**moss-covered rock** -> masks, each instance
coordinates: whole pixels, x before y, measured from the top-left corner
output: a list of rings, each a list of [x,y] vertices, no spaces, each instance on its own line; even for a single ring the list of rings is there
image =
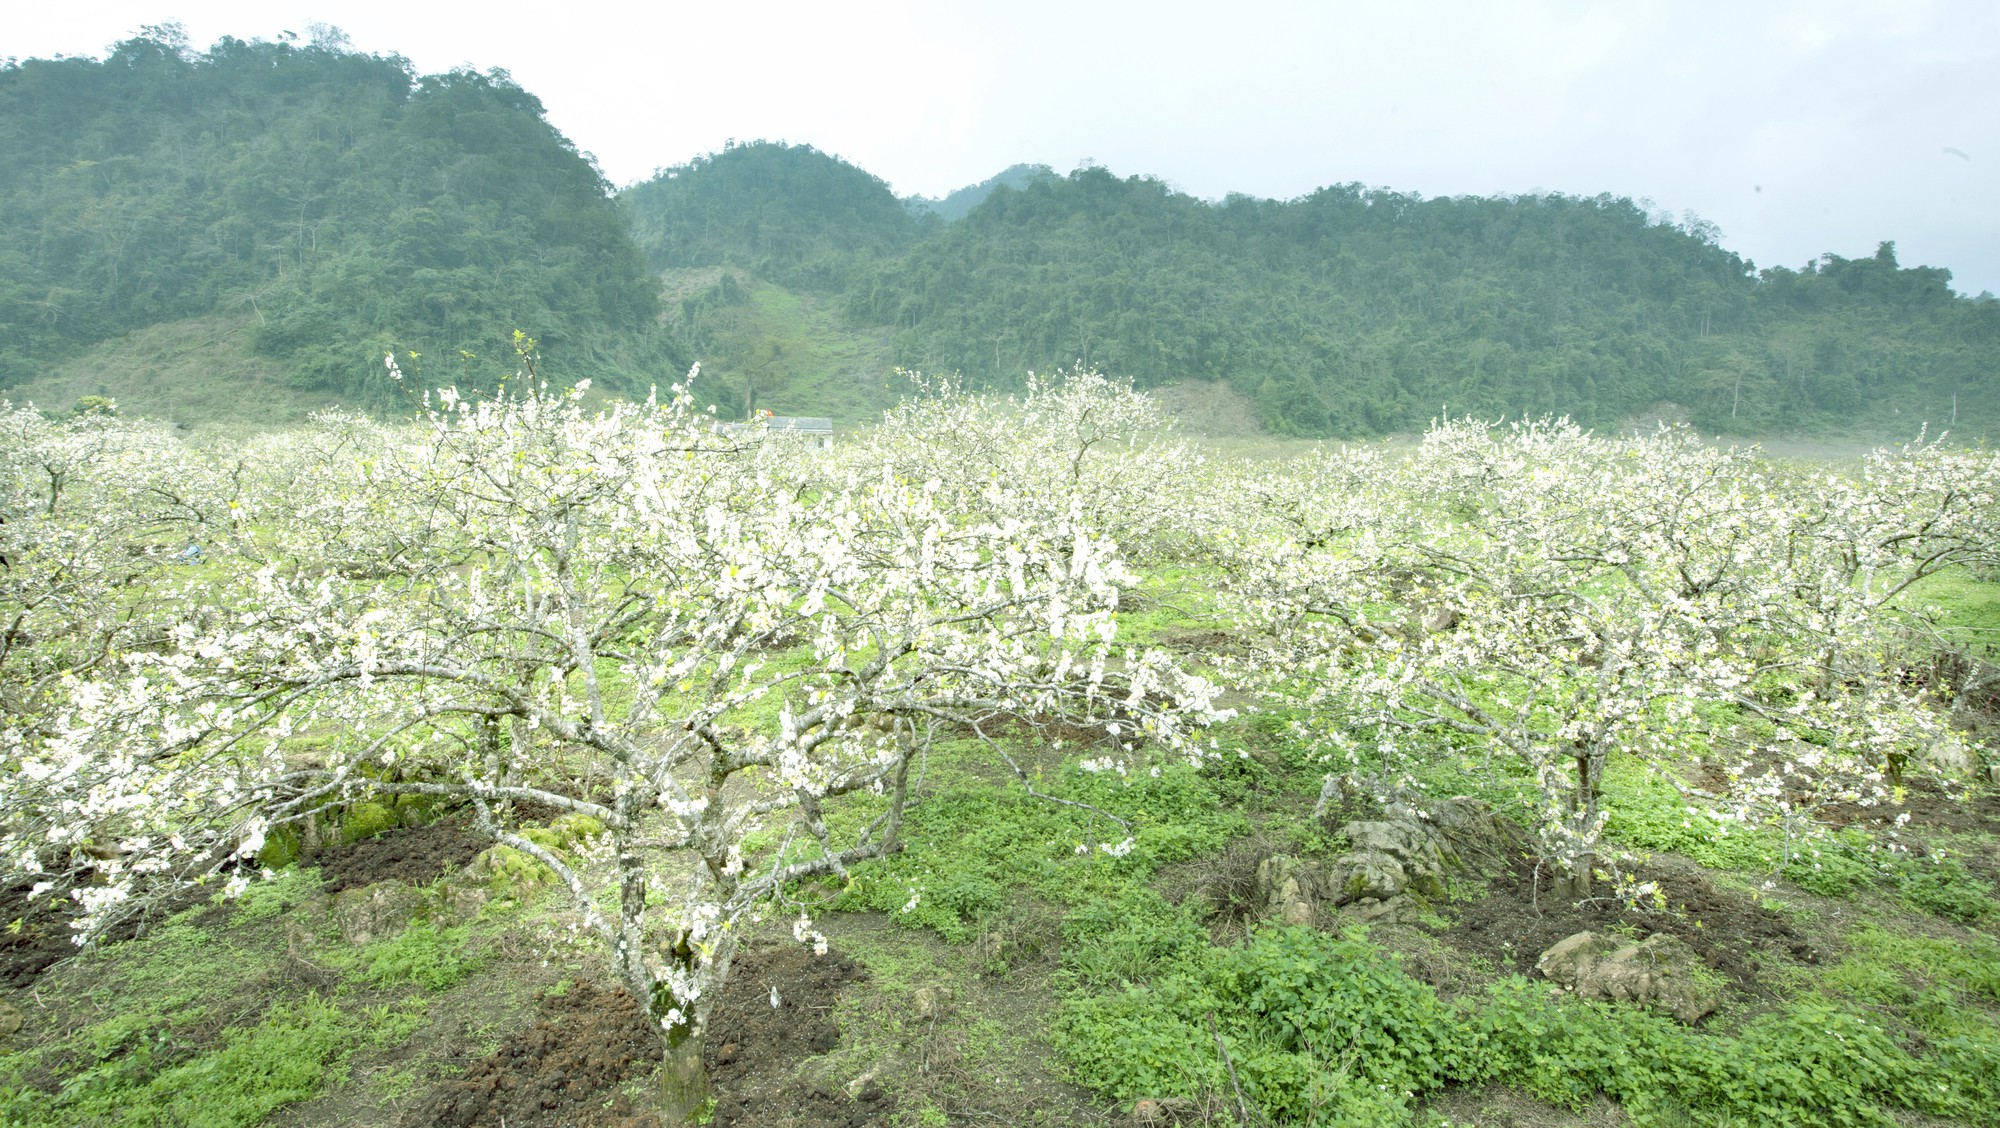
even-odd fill
[[[349,844],[376,836],[401,824],[398,814],[392,807],[379,802],[365,801],[350,805],[342,821],[342,841]]]
[[[486,887],[493,898],[523,901],[554,881],[554,874],[538,860],[526,853],[503,845],[497,845],[483,852],[467,866],[464,876],[468,882]],[[550,832],[537,828],[534,833],[547,836]],[[532,841],[537,840],[524,833]],[[538,841],[538,845],[548,845]]]
[[[289,868],[298,860],[301,850],[301,837],[300,832],[288,826],[268,832],[263,847],[257,852],[256,859],[259,866],[265,869],[276,870]]]

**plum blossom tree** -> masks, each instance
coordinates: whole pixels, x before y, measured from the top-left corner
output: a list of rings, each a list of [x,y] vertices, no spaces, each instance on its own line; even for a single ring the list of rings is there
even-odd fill
[[[1140,563],[1182,556],[1205,535],[1203,502],[1222,500],[1206,490],[1207,456],[1174,434],[1174,425],[1154,400],[1122,381],[1088,368],[1029,375],[1022,393],[1005,398],[969,395],[955,378],[911,374],[917,393],[889,413],[885,424],[864,440],[877,457],[892,457],[916,476],[937,482],[947,504],[963,512],[993,514],[1037,521],[1080,519],[1115,538],[1123,557]]]
[[[0,863],[10,884],[24,880],[43,893],[85,886],[91,872],[135,864],[126,854],[135,824],[115,809],[121,776],[151,772],[156,766],[92,746],[77,718],[81,705],[128,692],[124,681],[131,655],[158,646],[174,629],[200,612],[203,581],[184,561],[188,543],[225,543],[235,536],[234,480],[224,463],[188,449],[163,428],[92,411],[52,420],[31,408],[0,404],[0,780]]]
[[[913,767],[938,735],[987,730],[1001,717],[1109,726],[1165,752],[1199,756],[1189,733],[1213,712],[1214,688],[1159,654],[1118,651],[1111,609],[1131,576],[1109,540],[1078,513],[1038,509],[1003,475],[987,481],[985,512],[946,505],[944,483],[899,460],[895,441],[826,462],[765,452],[719,432],[680,385],[666,399],[588,410],[581,394],[536,387],[476,403],[445,390],[409,434],[334,416],[282,456],[254,516],[263,563],[218,598],[230,612],[177,626],[161,646],[126,655],[119,678],[75,690],[56,757],[86,748],[120,768],[94,794],[123,830],[127,861],[85,894],[101,912],[187,859],[249,859],[272,830],[366,795],[421,795],[468,804],[487,834],[552,870],[621,979],[661,1030],[670,1111],[689,1111],[702,1101],[701,1035],[743,932],[802,878],[833,874],[898,849]],[[566,853],[521,832],[521,810],[566,811],[597,831],[591,850]],[[935,426],[912,410],[889,427]],[[802,915],[796,934],[823,943]]]
[[[1852,800],[1879,793],[1885,768],[1920,755],[1947,764],[1956,758],[1941,717],[1888,660],[1895,629],[1884,595],[1955,552],[1935,536],[1910,537],[1944,506],[1971,543],[1970,517],[1942,500],[1966,493],[1967,486],[1813,488],[1810,507],[1750,452],[1714,450],[1683,431],[1614,441],[1594,438],[1568,422],[1541,420],[1499,430],[1472,420],[1436,426],[1406,462],[1355,467],[1336,456],[1306,470],[1307,487],[1260,491],[1284,536],[1247,541],[1237,570],[1247,606],[1276,632],[1278,654],[1265,661],[1282,693],[1299,692],[1316,711],[1311,730],[1331,760],[1371,755],[1392,787],[1412,740],[1471,746],[1488,762],[1501,751],[1533,781],[1541,852],[1568,893],[1583,895],[1600,867],[1604,770],[1614,756],[1631,755],[1661,766],[1731,744],[1743,750],[1735,799],[1782,808],[1809,793]],[[1895,578],[1870,596],[1855,560]]]

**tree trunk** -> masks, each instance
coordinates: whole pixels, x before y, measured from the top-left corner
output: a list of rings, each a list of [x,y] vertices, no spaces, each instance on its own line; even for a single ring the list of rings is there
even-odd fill
[[[1579,746],[1573,755],[1578,779],[1571,815],[1579,834],[1588,832],[1595,827],[1598,817],[1604,759],[1602,752]],[[1584,900],[1590,896],[1595,857],[1594,853],[1583,853],[1572,862],[1568,873],[1557,876],[1556,888],[1559,896],[1572,901]]]
[[[1571,862],[1568,872],[1556,874],[1554,889],[1557,896],[1563,900],[1572,902],[1584,900],[1591,896],[1592,872],[1594,865],[1594,854],[1585,854]]]
[[[703,1040],[682,1028],[663,1038],[664,1051],[661,1069],[661,1124],[670,1128],[693,1122],[706,1108],[710,1099],[710,1089],[703,1058]]]

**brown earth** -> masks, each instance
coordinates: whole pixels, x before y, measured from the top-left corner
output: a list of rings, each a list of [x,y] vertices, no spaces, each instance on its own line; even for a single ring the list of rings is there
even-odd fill
[[[629,1097],[620,1089],[627,1081],[646,1075],[658,1065],[660,1046],[635,1001],[623,989],[599,987],[579,978],[562,995],[543,998],[535,1023],[510,1037],[491,1055],[469,1064],[463,1074],[438,1086],[406,1111],[400,1122],[405,1128],[518,1128],[537,1125],[553,1128],[639,1128],[649,1122],[635,1115]]]
[[[421,886],[464,865],[492,843],[454,817],[424,826],[392,829],[379,836],[351,844],[323,847],[302,857],[302,864],[319,866],[328,894],[393,878]],[[19,928],[0,927],[0,988],[15,991],[30,987],[51,965],[77,952],[71,925],[78,913],[75,902],[57,891],[30,898],[31,883],[23,882],[0,889],[0,926],[21,922]],[[140,935],[147,923],[202,902],[212,895],[214,886],[187,889],[144,914],[121,921],[100,938],[100,943],[115,943]]]
[[[493,843],[490,838],[475,831],[455,816],[422,826],[391,829],[379,835],[350,844],[323,847],[303,854],[299,864],[319,867],[327,895],[393,878],[420,887],[442,875],[460,869]]]
[[[36,898],[30,898],[31,883],[23,882],[0,891],[0,924],[21,921],[19,929],[0,929],[0,988],[15,990],[28,988],[49,967],[77,951],[72,939],[71,923],[76,914],[75,902],[46,893]]]
[[[571,981],[563,993],[542,998],[535,1021],[478,1061],[463,1047],[455,1056],[463,1071],[417,1099],[401,1117],[402,1128],[531,1128],[635,1128],[653,1123],[650,1082],[659,1062],[660,1043],[634,1000],[622,988],[596,985],[579,978]],[[798,1083],[792,1074],[798,1061],[834,1048],[841,1038],[832,1013],[843,989],[867,976],[857,963],[836,953],[821,958],[799,945],[780,944],[747,950],[737,960],[711,1020],[705,1055],[717,1101],[712,1123],[723,1128],[844,1128],[881,1123],[892,1114],[894,1102],[879,1085],[867,1085],[853,1098],[843,1091]],[[780,1001],[775,1009],[769,1000],[775,985]]]
[[[1820,819],[1832,827],[1858,826],[1872,831],[1895,827],[1899,818],[1908,813],[1908,829],[1919,832],[1926,830],[1954,833],[2000,833],[2000,794],[1991,793],[1974,796],[1955,796],[1932,780],[1911,780],[1905,790],[1902,803],[1865,806],[1849,803],[1831,804],[1821,809]]]
[[[1733,990],[1767,998],[1773,993],[1764,981],[1766,959],[1817,964],[1823,953],[1781,914],[1757,904],[1750,895],[1717,887],[1697,865],[1661,859],[1642,867],[1636,875],[1640,882],[1657,882],[1665,907],[1631,908],[1609,897],[1573,904],[1551,893],[1551,876],[1544,871],[1537,883],[1534,863],[1523,859],[1494,875],[1490,894],[1450,905],[1453,923],[1439,934],[1456,948],[1487,960],[1499,973],[1533,975],[1538,956],[1558,942],[1585,929],[1628,931],[1637,939],[1664,932],[1687,942],[1708,966],[1728,976]]]
[[[76,901],[56,890],[31,898],[32,883],[24,882],[0,890],[0,989],[25,990],[53,965],[79,951],[72,924],[81,913]],[[181,889],[148,905],[144,910],[117,921],[99,934],[96,943],[100,946],[122,942],[140,935],[153,923],[212,898],[215,885]]]
[[[802,1084],[791,1076],[798,1061],[834,1049],[841,1039],[833,1010],[845,988],[868,978],[865,969],[839,952],[820,957],[801,945],[783,943],[744,951],[733,964],[728,984],[711,1018],[705,1053],[717,1099],[713,1123],[718,1128],[842,1128],[882,1123],[892,1115],[895,1104],[878,1083],[865,1083],[852,1098],[841,1089]],[[776,988],[778,1006],[772,1007],[772,988]]]

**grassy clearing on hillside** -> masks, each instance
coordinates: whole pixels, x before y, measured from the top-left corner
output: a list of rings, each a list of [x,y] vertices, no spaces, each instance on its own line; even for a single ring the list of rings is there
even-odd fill
[[[700,310],[697,335],[705,340],[697,358],[702,368],[698,394],[704,404],[714,403],[721,419],[744,418],[746,392],[754,388],[755,407],[783,415],[831,417],[839,428],[872,422],[909,391],[893,374],[886,335],[853,328],[823,299],[785,289],[736,270],[701,268],[664,272],[663,279],[672,308],[675,297]],[[727,301],[717,297],[725,288],[732,296]]]
[[[101,395],[115,399],[122,414],[157,419],[177,424],[251,424],[267,427],[298,423],[330,402],[326,396],[290,387],[281,364],[252,351],[252,316],[215,315],[153,325],[105,342],[4,390],[5,397],[16,403],[31,402],[43,410],[65,412],[82,396]]]

